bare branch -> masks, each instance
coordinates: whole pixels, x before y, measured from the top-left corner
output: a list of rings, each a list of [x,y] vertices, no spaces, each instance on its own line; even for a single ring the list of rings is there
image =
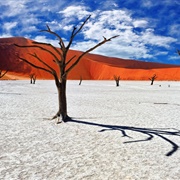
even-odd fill
[[[49,43],[44,43],[40,42],[42,43],[38,42],[33,42],[33,44],[45,45],[49,46],[55,50],[61,57],[62,60],[62,53],[58,50],[59,49],[55,47]]]
[[[30,79],[30,84],[35,84],[36,78],[36,77],[35,73],[33,73],[29,75]]]
[[[104,40],[106,40],[106,39],[103,35]]]
[[[18,58],[20,59],[33,67],[37,69],[40,69],[47,72],[51,74],[54,74],[49,70],[40,66],[38,66],[30,62],[26,59],[19,57]]]
[[[82,24],[78,30],[74,33],[73,34],[72,36],[76,36],[81,30],[90,18],[91,16],[90,14]]]
[[[117,36],[114,36],[108,39],[104,38],[105,39],[93,47],[86,51],[82,53],[74,63],[66,70],[66,74],[68,74],[71,69],[78,64],[82,57],[88,53],[92,51],[98,47],[106,43],[107,42],[112,40],[113,39],[118,37],[120,35],[115,35]]]
[[[15,46],[23,48],[38,48],[49,53],[50,54],[54,57],[57,62],[58,60],[58,59],[56,55],[49,50],[40,46],[36,45],[22,45],[14,44]]]
[[[48,31],[51,31],[48,25],[46,24]]]
[[[155,74],[150,78],[148,79],[153,80],[157,79],[157,75]]]
[[[115,81],[119,81],[120,80],[120,76],[114,75],[114,79]]]
[[[77,56],[75,55],[71,58],[70,58],[66,64],[66,66]]]
[[[8,71],[7,69],[2,75],[2,70],[0,70],[0,77],[1,79],[4,75],[5,77],[5,75]]]
[[[151,85],[153,85],[155,79],[157,79],[157,75],[155,74],[150,78],[148,79],[151,80]]]
[[[114,75],[114,79],[116,82],[116,86],[119,86],[120,76]]]
[[[50,66],[42,60],[41,61],[41,57],[40,59],[36,54],[35,52],[34,54],[28,53],[30,55],[34,57],[40,62],[43,64],[53,72],[55,72],[55,70]]]
[[[39,32],[47,32],[54,35],[55,36],[59,39],[59,44],[63,52],[65,50],[65,46],[63,41],[61,37],[56,33],[52,31],[51,30],[49,26],[47,24],[46,27],[47,25],[47,30],[42,30]]]
[[[72,43],[74,38],[81,30],[89,19],[90,19],[91,15],[89,15],[79,28],[78,30],[76,27],[74,27],[72,32],[71,35],[70,40],[66,48],[66,50],[67,52],[70,47]],[[77,29],[77,30],[76,31],[76,29]]]

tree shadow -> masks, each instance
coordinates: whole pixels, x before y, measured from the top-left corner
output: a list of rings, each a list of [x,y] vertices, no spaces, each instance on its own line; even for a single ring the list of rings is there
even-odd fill
[[[101,127],[104,129],[102,129],[98,132],[103,132],[113,130],[117,130],[121,132],[122,133],[122,137],[124,137],[133,138],[126,133],[129,131],[131,131],[141,133],[147,136],[147,138],[139,140],[134,140],[123,142],[126,143],[134,143],[148,141],[152,140],[155,136],[159,137],[170,144],[172,147],[172,148],[168,153],[167,151],[166,156],[170,156],[176,152],[178,150],[179,146],[178,144],[172,141],[172,140],[164,136],[180,136],[180,130],[173,128],[143,128],[127,126],[112,125],[102,124],[91,122],[84,121],[71,119],[68,122],[78,123],[88,125]]]

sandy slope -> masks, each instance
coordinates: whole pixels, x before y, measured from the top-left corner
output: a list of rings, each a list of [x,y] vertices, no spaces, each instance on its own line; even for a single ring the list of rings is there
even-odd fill
[[[68,79],[74,79],[79,80],[81,76],[85,80],[113,80],[114,75],[118,75],[124,80],[147,80],[155,74],[158,76],[158,80],[180,80],[180,66],[160,64],[126,59],[109,57],[99,55],[91,54],[87,54],[73,70],[68,74]],[[10,38],[0,38],[0,69],[9,70],[9,72],[4,79],[28,79],[30,74],[35,73],[38,79],[53,79],[52,75],[47,73],[43,71],[38,70],[31,67],[18,60],[17,55],[26,59],[34,63],[39,66],[42,66],[42,64],[38,62],[32,56],[28,55],[36,53],[40,58],[46,62],[52,67],[58,70],[57,64],[54,63],[51,55],[45,51],[43,51],[38,48],[19,48],[13,45],[15,44],[24,45],[32,45],[32,41],[28,39],[21,37],[14,37]],[[70,50],[68,54],[68,59],[72,58],[75,54],[77,58],[81,53],[80,51]],[[54,51],[51,48],[43,46],[44,47],[52,51]],[[54,52],[58,58],[60,57]]]
[[[34,180],[81,180],[107,180],[111,179],[116,180],[145,180],[176,180],[180,179],[180,152],[175,147],[180,145],[180,123],[179,119],[180,111],[180,82],[156,82],[154,86],[150,86],[148,81],[140,82],[122,81],[121,86],[117,88],[114,81],[83,81],[81,86],[78,85],[78,81],[68,81],[67,91],[69,115],[73,117],[74,121],[57,125],[54,121],[47,120],[56,113],[57,107],[57,95],[54,83],[53,81],[39,81],[34,85],[30,85],[28,81],[0,81],[0,172],[0,179],[7,180],[15,180],[19,179]],[[168,152],[172,155],[167,156]],[[130,143],[125,142],[135,141]]]

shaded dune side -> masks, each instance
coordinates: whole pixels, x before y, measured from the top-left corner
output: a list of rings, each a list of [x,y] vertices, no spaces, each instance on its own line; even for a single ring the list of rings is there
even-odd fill
[[[76,67],[68,74],[68,79],[77,80],[81,78],[85,80],[112,80],[114,75],[118,75],[124,80],[147,80],[154,74],[158,75],[158,80],[180,80],[180,66],[170,65],[157,63],[153,63],[140,61],[123,59],[103,56],[100,55],[90,54],[85,55]],[[53,79],[52,75],[48,73],[38,69],[32,67],[23,62],[18,60],[18,56],[25,58],[39,66],[44,67],[43,65],[30,55],[35,53],[52,67],[58,71],[58,66],[53,60],[52,56],[48,53],[37,48],[19,48],[13,45],[15,44],[24,45],[31,45],[33,41],[26,39],[22,37],[14,37],[10,38],[0,38],[0,69],[4,70],[8,70],[8,72],[4,78],[5,79],[28,79],[30,74],[35,73],[38,79]],[[81,51],[70,50],[68,53],[68,60],[75,55],[77,56],[81,54]],[[52,49],[46,46],[46,48],[53,50]],[[57,53],[55,54],[59,57]]]

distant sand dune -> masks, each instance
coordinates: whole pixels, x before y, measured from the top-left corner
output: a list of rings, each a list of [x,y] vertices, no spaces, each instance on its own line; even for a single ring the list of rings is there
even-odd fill
[[[126,80],[148,80],[154,73],[158,76],[157,80],[180,80],[180,66],[171,65],[156,63],[144,62],[140,61],[123,59],[92,54],[87,54],[73,70],[68,74],[68,79],[77,80],[81,77],[85,80],[112,80],[114,75],[120,75],[121,79]],[[52,75],[40,70],[35,69],[29,66],[21,61],[19,61],[16,55],[18,55],[31,61],[38,65],[42,65],[38,62],[31,56],[27,53],[36,53],[39,57],[45,61],[52,67],[58,70],[58,66],[54,63],[50,54],[37,48],[19,48],[14,46],[14,42],[20,45],[29,45],[33,42],[31,40],[20,37],[14,37],[10,38],[0,38],[0,52],[1,56],[0,65],[0,69],[9,70],[4,79],[27,79],[31,73],[35,73],[38,79],[53,79]],[[81,53],[80,51],[70,50],[68,54],[68,59],[76,55],[80,55]]]

